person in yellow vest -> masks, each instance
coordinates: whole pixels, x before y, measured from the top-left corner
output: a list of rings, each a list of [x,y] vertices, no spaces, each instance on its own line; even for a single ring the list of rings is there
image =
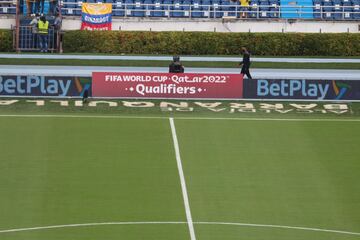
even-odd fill
[[[47,21],[45,16],[41,16],[39,21],[38,22],[38,34],[39,38],[40,50],[42,52],[47,52],[48,50],[48,36],[49,22]]]
[[[250,0],[238,0],[240,1],[241,9],[241,13],[240,17],[243,18],[247,18],[248,13],[247,15],[247,13],[249,9],[249,4]]]

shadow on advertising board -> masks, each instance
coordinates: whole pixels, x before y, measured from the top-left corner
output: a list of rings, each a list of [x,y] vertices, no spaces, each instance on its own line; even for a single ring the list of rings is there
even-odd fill
[[[308,100],[306,99],[323,100],[360,100],[360,80],[308,80],[286,79],[273,79],[269,80],[265,79],[244,79],[244,98],[249,99],[301,99]]]

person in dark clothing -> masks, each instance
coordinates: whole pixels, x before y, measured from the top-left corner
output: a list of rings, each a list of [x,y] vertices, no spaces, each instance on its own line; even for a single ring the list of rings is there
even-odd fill
[[[169,73],[184,73],[184,68],[181,63],[180,61],[180,57],[179,56],[175,56],[173,57],[173,61],[169,66]]]
[[[89,92],[88,89],[85,89],[83,93],[82,100],[83,103],[87,103],[88,96]]]
[[[251,75],[249,71],[249,70],[251,64],[250,59],[250,54],[248,50],[244,47],[243,48],[242,46],[241,51],[243,55],[243,61],[239,63],[240,67],[242,64],[241,74],[245,75],[250,79],[252,79]]]

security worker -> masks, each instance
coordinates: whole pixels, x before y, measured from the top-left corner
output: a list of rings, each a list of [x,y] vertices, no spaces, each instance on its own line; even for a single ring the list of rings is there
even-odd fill
[[[173,56],[173,61],[169,66],[169,73],[184,73],[184,68],[181,63],[180,61],[180,57],[178,56]]]
[[[49,23],[46,19],[45,16],[41,16],[40,19],[40,21],[38,21],[38,32],[40,48],[40,51],[45,53],[46,52],[48,51],[48,35]]]

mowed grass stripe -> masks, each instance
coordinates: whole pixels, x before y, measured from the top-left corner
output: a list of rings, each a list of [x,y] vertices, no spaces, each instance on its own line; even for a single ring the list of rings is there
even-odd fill
[[[2,151],[0,158],[0,187],[1,191],[0,206],[0,229],[23,228],[29,226],[61,225],[68,223],[123,221],[186,221],[177,171],[168,120],[114,119],[54,118],[0,118],[0,144]],[[116,230],[112,232],[75,230],[65,231],[58,229],[50,232],[21,232],[2,235],[0,239],[22,240],[69,239],[119,239],[119,235],[124,239],[168,239],[169,234],[174,239],[188,239],[188,232],[186,226],[133,226],[126,230]]]
[[[237,121],[230,122],[177,120],[179,143],[182,147],[182,155],[184,170],[190,179],[188,189],[190,196],[194,222],[224,222],[261,223],[265,225],[272,225],[314,227],[321,229],[335,229],[356,233],[360,232],[360,186],[356,183],[360,178],[360,167],[358,163],[360,152],[358,145],[360,141],[360,125],[355,122],[345,124],[341,122],[269,122]],[[198,239],[235,239],[240,236],[245,239],[285,240],[290,239],[300,240],[307,239],[325,240],[329,238],[339,240],[358,239],[358,236],[335,236],[316,233],[295,233],[289,230],[263,229],[253,230],[249,229],[198,225],[196,229]]]

